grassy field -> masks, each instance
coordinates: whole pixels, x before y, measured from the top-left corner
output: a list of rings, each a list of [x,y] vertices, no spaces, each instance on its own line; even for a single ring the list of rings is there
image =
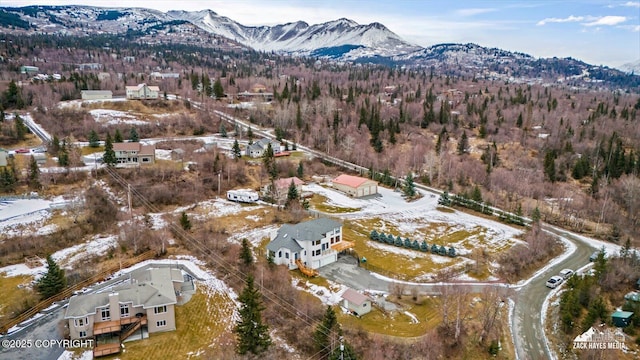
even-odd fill
[[[310,207],[315,210],[329,214],[334,214],[349,213],[356,212],[360,210],[360,208],[355,208],[343,207],[328,205],[327,202],[328,199],[324,196],[318,194],[314,194],[309,200]]]
[[[34,278],[30,276],[20,276],[8,277],[4,276],[4,273],[0,273],[0,292],[3,296],[0,296],[0,322],[4,322],[7,316],[12,312],[23,308],[23,305],[29,303],[33,305],[37,302],[37,294],[33,291],[26,287],[19,288],[18,286],[27,285]]]
[[[459,257],[453,258],[407,249],[403,250],[412,255],[399,254],[391,251],[384,251],[385,246],[391,249],[401,249],[391,245],[385,245],[369,239],[370,229],[381,227],[363,226],[361,219],[356,222],[345,222],[343,229],[345,240],[351,241],[355,242],[355,250],[360,257],[366,257],[368,265],[390,272],[396,277],[401,280],[410,281],[438,271],[446,267],[458,264],[463,260]],[[404,237],[412,238],[411,234],[399,232],[392,224],[385,224],[385,232]],[[385,221],[377,218],[365,221],[377,224]],[[434,241],[428,241],[429,245]],[[416,238],[420,242],[423,240]],[[447,244],[445,241],[441,244]]]
[[[181,306],[176,306],[176,324],[177,330],[163,333],[151,334],[148,339],[139,341],[125,342],[125,352],[114,356],[104,358],[107,359],[184,359],[189,357],[189,353],[201,353],[205,351],[214,351],[216,347],[221,346],[216,341],[221,335],[230,330],[230,325],[234,324],[230,320],[233,314],[234,304],[225,294],[218,292],[213,293],[208,291],[201,286],[189,302]]]
[[[341,324],[345,327],[362,329],[368,332],[399,337],[416,337],[424,335],[427,331],[436,327],[441,321],[441,315],[437,309],[439,300],[434,297],[424,297],[415,302],[409,297],[403,297],[399,300],[394,297],[392,301],[400,305],[401,309],[391,312],[385,312],[375,306],[371,312],[359,318],[351,315],[338,312],[338,318]],[[411,316],[405,313],[413,315],[415,319]]]

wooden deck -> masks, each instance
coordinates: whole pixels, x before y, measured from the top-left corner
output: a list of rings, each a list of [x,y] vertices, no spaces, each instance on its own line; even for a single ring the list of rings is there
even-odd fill
[[[117,332],[121,332],[121,326],[129,324],[140,321],[142,326],[147,324],[147,319],[146,315],[140,318],[136,317],[131,317],[121,318],[120,320],[116,320],[101,322],[94,324],[93,333],[94,336],[108,333]]]
[[[355,244],[354,242],[346,241],[343,240],[333,245],[331,245],[331,248],[336,251],[339,252],[352,248],[356,245]]]
[[[96,346],[93,351],[93,356],[96,357],[105,356],[107,355],[119,353],[121,351],[121,347],[119,342],[115,343],[113,343],[101,344]]]
[[[117,332],[121,331],[121,324],[120,320],[113,320],[111,321],[101,322],[94,324],[93,333],[94,336],[97,335],[109,333],[113,332]]]

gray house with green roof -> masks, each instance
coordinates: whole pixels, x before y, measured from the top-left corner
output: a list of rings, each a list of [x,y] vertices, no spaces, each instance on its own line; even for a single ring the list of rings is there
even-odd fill
[[[277,264],[287,265],[289,269],[295,269],[299,267],[296,261],[299,260],[304,266],[316,269],[336,261],[338,252],[342,250],[342,224],[336,221],[326,218],[321,218],[293,225],[289,224],[283,225],[267,246],[268,256]]]

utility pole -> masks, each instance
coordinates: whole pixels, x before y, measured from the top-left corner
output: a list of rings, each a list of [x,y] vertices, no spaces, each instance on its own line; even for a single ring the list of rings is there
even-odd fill
[[[132,211],[132,207],[131,190],[131,185],[129,184],[127,184],[127,188],[128,190],[127,194],[128,202],[128,208],[130,217],[131,217]]]
[[[344,347],[343,338],[344,337],[340,336],[340,360],[344,360]]]
[[[220,195],[221,183],[221,172],[218,172],[218,195]]]

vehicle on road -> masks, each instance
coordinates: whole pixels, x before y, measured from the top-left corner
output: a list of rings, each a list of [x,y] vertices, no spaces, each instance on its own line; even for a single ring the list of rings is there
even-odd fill
[[[31,152],[30,149],[20,148],[21,149],[17,149],[16,148],[15,153],[26,154],[24,153],[29,153]]]
[[[562,269],[559,274],[563,279],[567,279],[573,275],[574,273],[574,271],[570,269]]]
[[[546,282],[546,286],[553,289],[560,285],[563,282],[563,278],[560,276],[554,275]]]

